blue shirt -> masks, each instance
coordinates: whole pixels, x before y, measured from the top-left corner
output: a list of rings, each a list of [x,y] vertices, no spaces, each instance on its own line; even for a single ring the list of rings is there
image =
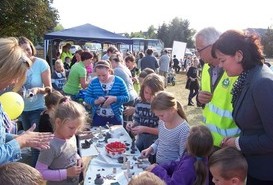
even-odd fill
[[[3,111],[1,103],[0,104],[0,164],[4,164],[10,161],[16,161],[20,159],[21,157],[21,152],[19,144],[14,138],[13,140],[13,135],[11,134],[6,133],[6,126],[5,121],[7,121],[7,116]]]
[[[27,74],[27,78],[25,83],[24,86],[26,90],[36,87],[43,87],[44,85],[42,79],[42,73],[49,69],[49,67],[48,63],[44,60],[40,58],[36,58],[30,69],[28,69]],[[36,94],[38,95],[34,95],[33,98],[24,98],[24,102],[25,104],[24,111],[31,111],[45,108],[44,94]]]

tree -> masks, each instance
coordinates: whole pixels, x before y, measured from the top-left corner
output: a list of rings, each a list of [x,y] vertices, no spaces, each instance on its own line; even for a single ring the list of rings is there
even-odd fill
[[[174,40],[177,41],[185,42],[187,43],[187,47],[192,47],[194,46],[192,38],[193,36],[196,32],[194,29],[190,29],[189,26],[190,26],[190,22],[187,20],[183,20],[180,18],[175,17],[168,26],[166,23],[161,24],[163,25],[158,28],[158,35],[157,33],[158,39],[161,39],[164,43],[166,48],[167,47],[172,47],[173,42]]]
[[[264,35],[262,35],[262,37],[261,41],[264,47],[264,54],[265,54],[267,58],[272,58],[273,56],[273,30],[269,27]]]
[[[157,37],[156,33],[156,29],[152,24],[148,29],[147,34],[147,38],[154,39],[158,38]]]
[[[131,32],[130,37],[133,38],[146,38],[143,32],[141,31],[139,32]]]
[[[160,38],[163,42],[165,46],[166,47],[170,47],[169,38],[169,29],[166,23],[163,23],[161,27],[160,25],[157,32],[157,38]]]
[[[59,17],[58,12],[56,9],[50,6],[54,0],[1,0],[0,5],[0,10],[1,14],[0,21],[0,37],[15,36],[26,36],[35,43],[42,40],[44,34],[49,31],[53,31],[54,27],[57,25],[57,21]]]
[[[57,24],[53,30],[54,32],[63,30],[65,28],[61,25],[63,24],[58,23],[60,24]]]

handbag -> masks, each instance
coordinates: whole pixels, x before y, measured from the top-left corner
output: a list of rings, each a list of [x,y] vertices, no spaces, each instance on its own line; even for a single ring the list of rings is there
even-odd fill
[[[191,81],[190,77],[188,80],[187,78],[186,86],[185,87],[186,89],[190,89]]]

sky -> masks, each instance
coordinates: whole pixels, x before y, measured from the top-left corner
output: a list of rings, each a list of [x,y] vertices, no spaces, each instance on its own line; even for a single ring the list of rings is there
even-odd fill
[[[157,28],[164,23],[168,24],[176,17],[186,20],[187,19],[190,23],[189,27],[198,31],[203,28],[210,26],[212,26],[221,31],[232,29],[259,28],[267,28],[273,26],[273,9],[268,0],[199,0],[169,0],[165,1],[161,0],[138,0],[136,1],[128,0],[59,0],[55,0],[52,6],[58,10],[60,18],[59,22],[65,29],[89,23],[95,26],[117,33],[127,33],[145,31],[152,25]]]

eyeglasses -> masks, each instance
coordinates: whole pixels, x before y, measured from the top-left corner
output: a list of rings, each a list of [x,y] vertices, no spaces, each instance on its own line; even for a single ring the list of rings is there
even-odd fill
[[[200,53],[207,48],[211,46],[211,44],[210,44],[206,46],[201,49],[197,49],[197,52]]]
[[[22,55],[19,59],[19,62],[26,64],[28,68],[30,68],[32,64],[32,61],[30,59],[23,55],[23,57]]]

